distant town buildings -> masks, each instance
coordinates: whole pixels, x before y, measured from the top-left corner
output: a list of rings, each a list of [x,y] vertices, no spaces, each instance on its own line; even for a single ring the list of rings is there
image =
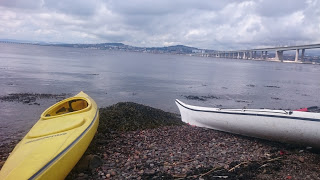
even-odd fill
[[[186,55],[190,56],[209,57],[215,57],[215,50],[201,49],[198,48],[181,45],[170,46],[166,47],[138,47],[122,44],[124,43],[111,43],[89,44],[60,44],[40,43],[20,42],[16,41],[12,42],[13,41],[1,41],[0,39],[0,43],[11,43],[28,44],[48,46],[58,46],[67,47],[80,48],[89,49],[112,50],[122,51],[139,52],[146,53],[165,54],[169,54]],[[314,63],[312,62],[319,63],[320,63],[320,54],[318,55],[312,55],[306,54],[304,57],[304,62],[309,63],[307,62]],[[283,55],[283,60],[289,61],[293,61],[295,58],[295,54],[291,54],[289,53]],[[273,57],[275,57],[274,53],[269,53],[266,55],[271,61]]]

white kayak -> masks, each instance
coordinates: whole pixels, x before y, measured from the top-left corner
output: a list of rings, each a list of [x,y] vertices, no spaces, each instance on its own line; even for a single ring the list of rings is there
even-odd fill
[[[292,143],[309,146],[316,148],[320,148],[320,113],[306,112],[283,110],[259,109],[226,109],[203,107],[189,105],[177,100],[175,101],[180,111],[182,120],[182,121],[191,125],[213,129],[247,136],[283,142]]]

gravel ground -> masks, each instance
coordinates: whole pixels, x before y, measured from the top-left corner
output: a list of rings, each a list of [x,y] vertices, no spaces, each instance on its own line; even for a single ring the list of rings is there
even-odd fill
[[[186,125],[178,121],[177,115],[134,103],[124,103],[100,109],[100,123],[97,134],[83,157],[66,179],[190,179],[298,179],[320,179],[320,154],[313,149],[241,136],[213,130]],[[18,140],[13,140],[8,144],[0,146],[0,168],[9,154]],[[157,124],[157,126],[150,125],[150,121]],[[117,124],[126,122],[120,126]]]
[[[102,164],[97,168],[90,171],[80,172],[73,171],[68,178],[73,179],[320,179],[319,173],[320,167],[319,163],[320,158],[319,154],[303,148],[289,145],[240,136],[213,130],[184,125],[180,126],[161,127],[154,129],[142,130],[126,132],[114,132],[105,134],[104,143],[99,146],[96,154],[102,159]]]

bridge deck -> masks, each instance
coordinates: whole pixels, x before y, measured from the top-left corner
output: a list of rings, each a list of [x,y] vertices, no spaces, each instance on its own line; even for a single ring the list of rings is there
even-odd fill
[[[320,48],[320,44],[309,44],[311,45],[307,45],[291,46],[278,47],[268,48],[261,48],[245,50],[229,51],[218,51],[218,53],[231,53],[242,52],[259,51],[273,51],[271,50],[278,51],[284,51],[300,49],[309,49]]]

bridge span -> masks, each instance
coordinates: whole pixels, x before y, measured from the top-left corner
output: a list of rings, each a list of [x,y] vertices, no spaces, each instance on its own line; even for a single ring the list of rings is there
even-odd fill
[[[295,58],[295,62],[299,61],[299,54],[300,56],[300,61],[304,61],[305,50],[308,49],[313,49],[320,48],[320,44],[309,44],[309,45],[289,46],[280,47],[264,48],[251,49],[247,50],[227,51],[217,51],[213,53],[213,56],[219,58],[224,58],[245,59],[258,59],[267,60],[268,58],[268,51],[273,51],[275,52],[275,56],[274,60],[281,61],[282,63],[283,59],[283,53],[284,51],[295,50],[296,52]],[[299,53],[301,49],[301,56]]]

